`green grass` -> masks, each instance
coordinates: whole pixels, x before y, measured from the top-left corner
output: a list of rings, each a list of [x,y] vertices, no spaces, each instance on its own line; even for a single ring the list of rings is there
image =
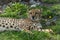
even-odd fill
[[[21,32],[9,31],[4,31],[6,32],[1,32],[0,35],[0,40],[44,40],[49,39],[49,34],[48,33],[40,32],[36,32],[38,31],[32,32],[35,34],[31,34],[26,32],[23,32],[19,31]],[[48,35],[47,36],[47,34],[48,34]]]
[[[11,31],[6,31],[1,33],[0,34],[0,40],[28,40],[27,36],[28,37],[29,36],[28,33],[23,32],[19,32]]]

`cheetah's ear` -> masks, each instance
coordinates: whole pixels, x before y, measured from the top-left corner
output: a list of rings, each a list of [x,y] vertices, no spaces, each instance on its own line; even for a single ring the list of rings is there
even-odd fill
[[[36,9],[40,12],[42,10],[38,9]]]
[[[40,12],[42,12],[43,9],[42,8],[37,10]]]
[[[28,13],[30,13],[32,10],[33,9],[28,9]]]

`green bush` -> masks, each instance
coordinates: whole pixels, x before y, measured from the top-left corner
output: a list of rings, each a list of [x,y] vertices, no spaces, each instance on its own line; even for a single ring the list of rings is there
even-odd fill
[[[57,14],[58,15],[60,15],[60,4],[56,4],[52,6],[51,9],[51,10]]]
[[[50,18],[51,17],[52,18],[57,14],[53,13],[53,11],[49,8],[51,7],[47,7],[43,6],[42,9],[43,9],[42,12],[42,16],[45,18]]]
[[[60,4],[56,4],[52,6],[52,8],[57,10],[60,9]]]
[[[60,0],[41,0],[42,2],[49,3],[58,3]]]
[[[23,4],[17,3],[12,3],[12,5],[7,6],[5,9],[3,14],[1,15],[0,16],[4,17],[8,17],[17,18],[26,18],[27,16],[27,14],[26,14],[28,6]]]

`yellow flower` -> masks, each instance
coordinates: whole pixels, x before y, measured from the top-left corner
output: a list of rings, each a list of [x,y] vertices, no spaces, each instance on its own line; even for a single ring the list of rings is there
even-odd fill
[[[52,18],[50,15],[49,18]]]

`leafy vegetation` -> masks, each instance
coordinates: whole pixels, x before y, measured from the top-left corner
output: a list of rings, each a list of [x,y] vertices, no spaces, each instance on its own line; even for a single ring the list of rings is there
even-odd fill
[[[12,5],[7,6],[4,11],[4,13],[0,15],[2,17],[6,17],[19,18],[26,18],[27,16],[27,10],[28,6],[23,4],[17,3],[12,3]]]
[[[58,15],[60,15],[60,4],[56,4],[52,6],[51,9],[51,10],[57,14]]]

